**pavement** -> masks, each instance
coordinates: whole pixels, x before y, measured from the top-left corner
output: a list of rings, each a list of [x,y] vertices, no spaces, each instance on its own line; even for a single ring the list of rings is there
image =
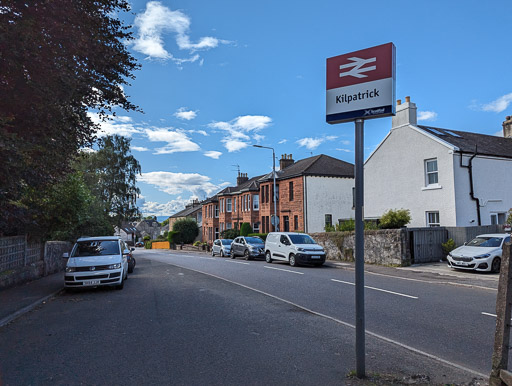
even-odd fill
[[[365,275],[381,275],[392,276],[406,280],[418,280],[441,284],[463,286],[493,290],[497,290],[498,286],[499,275],[474,272],[458,271],[449,268],[445,262],[439,262],[406,267],[387,267],[365,264]],[[63,291],[63,272],[59,272],[28,283],[11,288],[0,290],[0,328],[52,298]],[[354,270],[354,263],[327,261],[327,265],[334,266],[341,269]],[[188,253],[177,250],[170,253]]]

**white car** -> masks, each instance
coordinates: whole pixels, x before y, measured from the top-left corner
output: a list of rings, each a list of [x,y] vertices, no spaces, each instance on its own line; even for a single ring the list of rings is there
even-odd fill
[[[472,240],[464,245],[457,248],[450,252],[447,257],[448,265],[453,268],[466,270],[470,270],[492,272],[499,272],[500,269],[503,244],[511,240],[510,234],[484,234],[476,237]]]
[[[317,266],[322,266],[326,259],[326,255],[324,249],[313,240],[309,235],[301,233],[283,232],[272,232],[267,235],[265,243],[265,258],[267,263],[270,263],[274,260],[286,261],[292,266],[303,264],[309,264]]]
[[[122,289],[128,273],[128,262],[127,258],[131,251],[124,242],[119,237],[113,236],[105,236],[101,237],[90,237],[78,239],[72,250],[71,254],[64,253],[63,257],[68,259],[65,274],[65,288],[80,288],[102,286],[114,286],[118,289]]]

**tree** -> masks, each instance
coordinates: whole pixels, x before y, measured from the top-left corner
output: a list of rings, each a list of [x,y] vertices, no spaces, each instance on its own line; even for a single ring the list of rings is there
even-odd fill
[[[114,231],[105,214],[103,204],[91,192],[86,185],[80,172],[68,174],[64,180],[57,184],[49,186],[44,190],[32,190],[30,194],[26,194],[22,201],[24,205],[32,210],[37,229],[32,229],[31,233],[53,240],[63,240],[72,241],[81,236],[113,235]]]
[[[410,213],[411,212],[407,209],[390,210],[386,211],[380,219],[380,223],[379,224],[381,228],[386,229],[392,229],[399,228],[403,227],[409,223],[411,219]]]
[[[126,47],[125,42],[132,39],[131,33],[115,16],[118,12],[129,11],[128,0],[51,0],[34,0],[28,1],[2,0],[0,11],[0,108],[0,233],[13,233],[12,227],[30,223],[31,211],[24,208],[20,199],[32,189],[42,189],[61,180],[70,170],[70,163],[79,149],[92,144],[97,127],[88,115],[89,109],[96,109],[103,119],[116,105],[126,110],[136,110],[123,93],[122,86],[134,77],[132,73],[138,66]]]
[[[141,172],[141,167],[139,163],[130,153],[130,139],[117,135],[100,138],[98,142],[99,149],[95,152],[83,154],[77,166],[84,174],[85,180],[92,191],[105,205],[105,210],[109,217],[112,225],[119,225],[124,221],[133,221],[141,216],[135,200],[141,191],[136,187],[136,178]]]
[[[179,219],[173,224],[173,232],[178,232],[173,235],[173,240],[178,243],[182,242],[188,244],[192,243],[199,233],[199,229],[197,223],[194,219],[190,218],[185,218]]]
[[[253,232],[253,230],[250,224],[251,223],[247,223],[243,222],[240,228],[240,235],[242,236],[246,236]]]

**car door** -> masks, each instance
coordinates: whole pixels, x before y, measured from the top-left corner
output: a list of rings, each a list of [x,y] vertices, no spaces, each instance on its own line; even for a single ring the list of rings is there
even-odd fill
[[[277,250],[275,254],[278,258],[283,259],[284,259],[288,256],[287,249],[287,244],[289,244],[289,240],[288,240],[286,235],[280,235],[278,240],[277,243]]]
[[[239,252],[240,246],[240,238],[235,238],[235,239],[232,244],[232,254],[236,255],[240,254],[240,250]]]

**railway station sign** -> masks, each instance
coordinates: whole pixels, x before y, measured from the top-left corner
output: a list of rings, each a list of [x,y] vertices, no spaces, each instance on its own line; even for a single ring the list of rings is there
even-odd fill
[[[396,82],[395,47],[393,42],[333,57],[327,59],[326,84],[327,88],[326,95],[326,122],[332,124],[353,121],[357,119],[370,119],[395,115],[395,94]]]

